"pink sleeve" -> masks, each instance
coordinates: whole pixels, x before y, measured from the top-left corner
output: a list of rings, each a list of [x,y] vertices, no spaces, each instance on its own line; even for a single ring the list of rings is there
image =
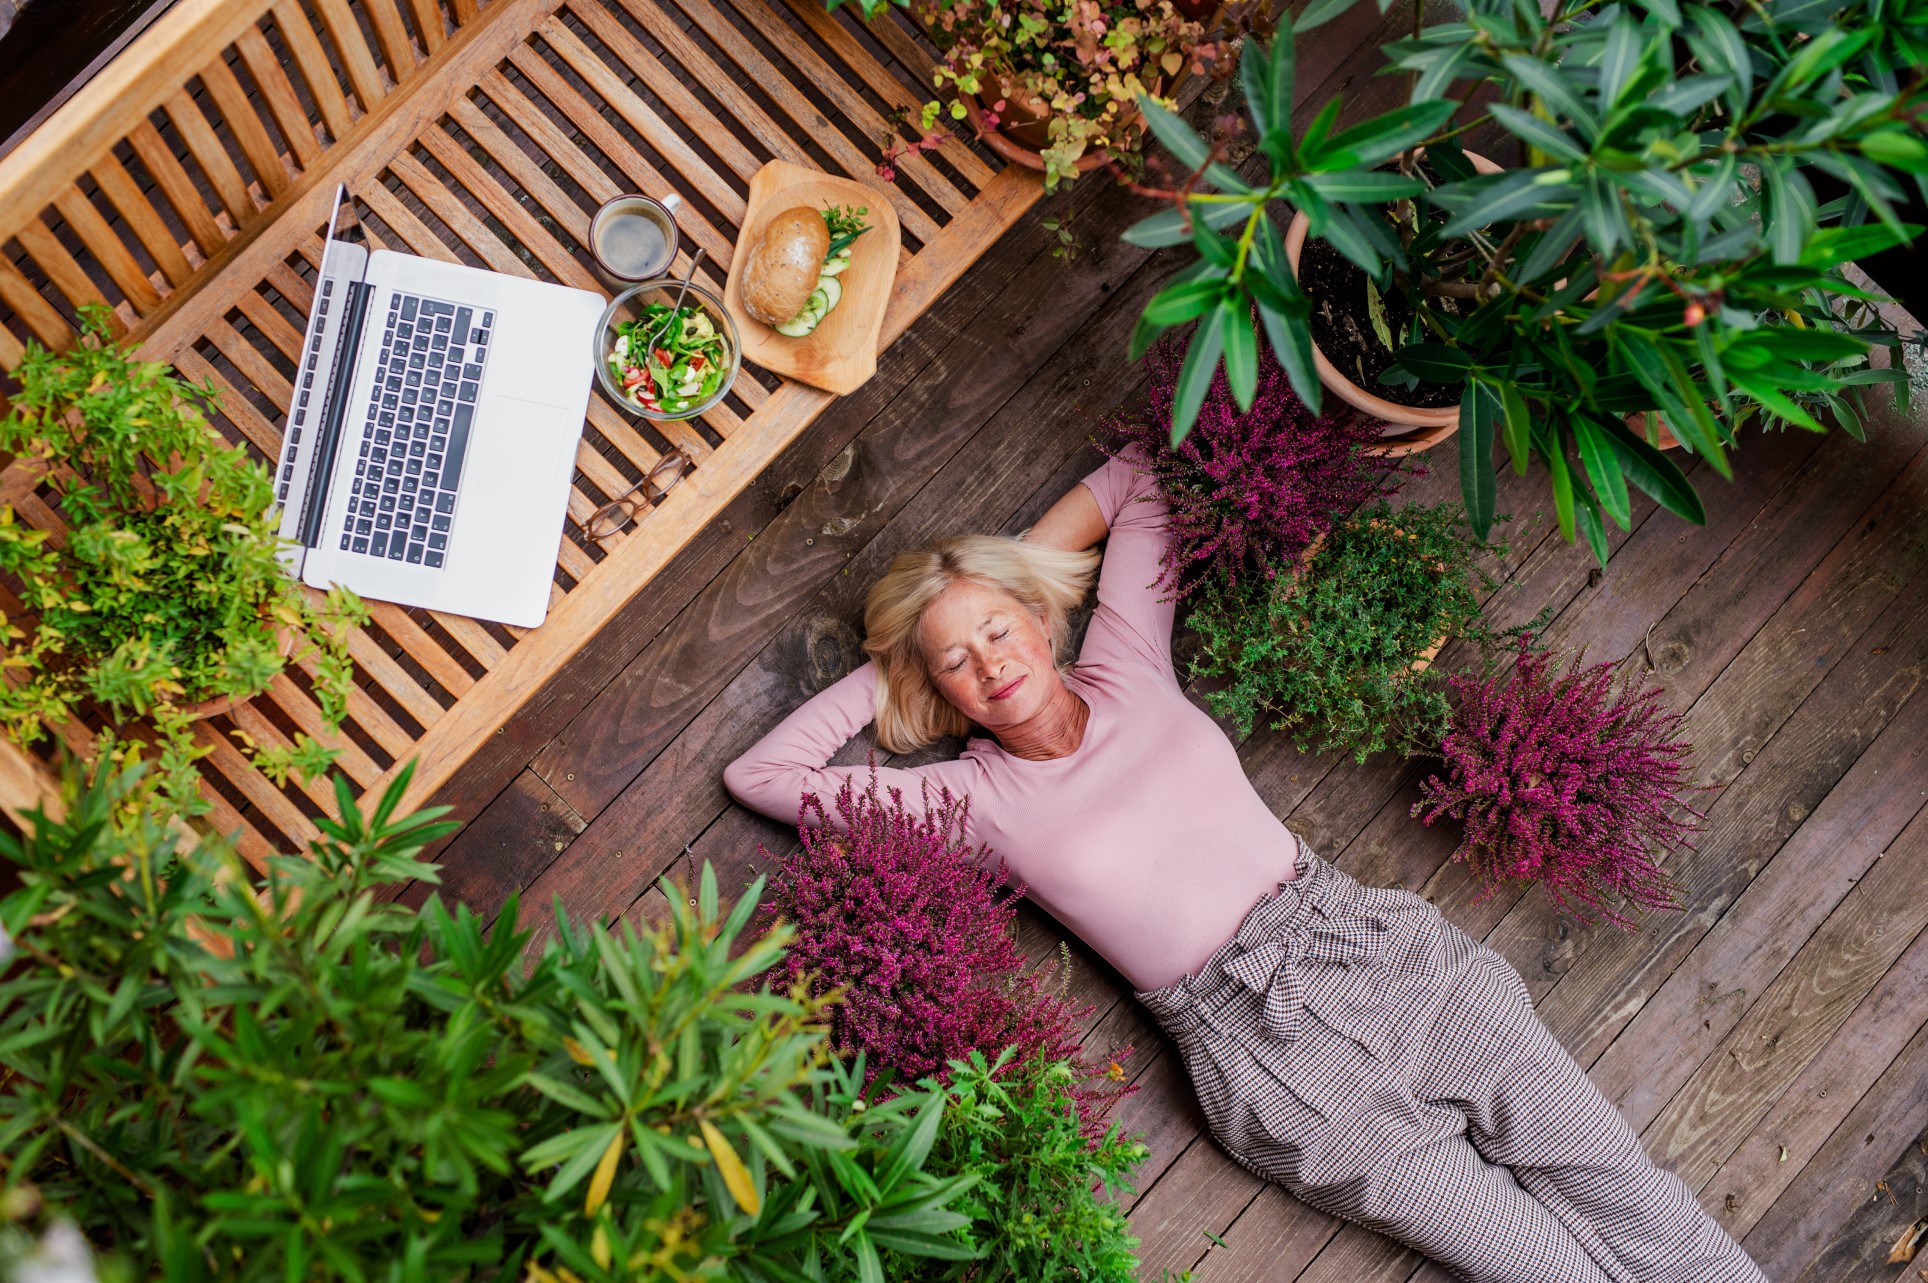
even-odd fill
[[[1163,571],[1168,538],[1168,508],[1153,479],[1140,470],[1141,455],[1129,452],[1125,458],[1112,458],[1082,482],[1096,498],[1109,531],[1098,587],[1098,601],[1080,658],[1086,662],[1131,659],[1146,661],[1175,679],[1170,649],[1176,605],[1157,585]]]
[[[876,666],[868,662],[799,706],[743,755],[724,768],[725,787],[738,802],[773,819],[795,824],[804,794],[815,793],[827,806],[847,779],[860,790],[869,785],[870,765],[840,767],[827,764],[875,716]],[[879,789],[900,789],[907,802],[920,798],[925,781],[958,789],[955,778],[966,764],[954,760],[914,768],[876,767]]]

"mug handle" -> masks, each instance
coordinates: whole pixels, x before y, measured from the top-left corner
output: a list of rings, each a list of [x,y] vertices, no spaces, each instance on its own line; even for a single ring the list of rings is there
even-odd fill
[[[659,198],[659,203],[674,217],[675,213],[683,205],[683,199],[678,193],[670,192]]]

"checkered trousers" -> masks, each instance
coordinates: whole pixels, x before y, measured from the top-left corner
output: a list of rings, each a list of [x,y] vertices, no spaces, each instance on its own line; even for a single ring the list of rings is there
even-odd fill
[[[1753,1261],[1701,1208],[1682,1182],[1649,1161],[1635,1134],[1534,1014],[1521,978],[1502,958],[1446,922],[1432,905],[1407,892],[1365,887],[1302,848],[1300,877],[1255,904],[1237,934],[1194,976],[1139,997],[1176,1041],[1215,1137],[1241,1164],[1320,1210],[1395,1237],[1474,1283],[1766,1283]]]

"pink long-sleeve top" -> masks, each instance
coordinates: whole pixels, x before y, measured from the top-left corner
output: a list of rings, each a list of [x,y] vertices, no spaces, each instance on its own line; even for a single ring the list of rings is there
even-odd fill
[[[1237,929],[1254,901],[1294,875],[1297,841],[1253,789],[1227,736],[1183,695],[1170,652],[1175,607],[1156,589],[1166,538],[1167,509],[1152,484],[1125,461],[1112,460],[1085,479],[1110,529],[1093,617],[1076,663],[1064,678],[1090,709],[1083,742],[1068,755],[1042,762],[1015,757],[990,738],[971,738],[960,759],[911,768],[878,768],[879,783],[915,801],[926,783],[969,798],[969,838],[987,844],[1036,902],[1108,960],[1140,991],[1162,987],[1196,971]],[[875,666],[867,664],[808,700],[725,771],[726,788],[744,804],[775,819],[794,820],[803,794],[833,795],[849,777],[864,788],[870,768],[826,765],[875,714]]]

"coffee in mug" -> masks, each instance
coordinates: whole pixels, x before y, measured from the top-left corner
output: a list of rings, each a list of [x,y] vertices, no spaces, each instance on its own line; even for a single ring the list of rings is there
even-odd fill
[[[590,249],[600,271],[619,281],[634,283],[659,277],[669,269],[680,240],[673,213],[681,199],[673,194],[661,200],[640,194],[625,194],[605,202],[593,217],[590,232]]]

